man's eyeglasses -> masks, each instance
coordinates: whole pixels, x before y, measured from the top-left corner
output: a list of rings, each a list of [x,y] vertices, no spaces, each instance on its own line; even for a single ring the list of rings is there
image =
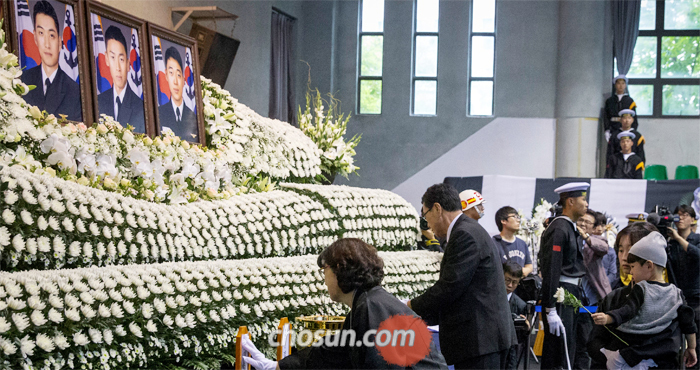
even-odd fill
[[[521,216],[516,214],[511,214],[513,215],[510,215],[506,218],[510,218],[512,217],[516,219],[517,220],[521,220]]]
[[[587,220],[579,219],[577,223],[581,225],[593,226],[596,223]]]
[[[421,208],[421,217],[424,218],[431,210],[432,212],[433,207],[431,207],[428,211],[424,212],[423,212]]]
[[[506,285],[510,285],[513,284],[518,285],[520,281],[520,279],[515,279],[505,278],[505,283]]]

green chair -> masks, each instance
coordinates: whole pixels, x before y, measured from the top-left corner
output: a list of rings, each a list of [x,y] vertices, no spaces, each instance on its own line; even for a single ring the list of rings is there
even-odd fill
[[[647,180],[668,180],[667,171],[666,166],[662,165],[651,165],[646,167],[644,173],[644,178]]]
[[[699,174],[698,167],[693,165],[687,165],[683,166],[677,166],[675,173],[675,180],[688,179],[696,179],[700,178]]]

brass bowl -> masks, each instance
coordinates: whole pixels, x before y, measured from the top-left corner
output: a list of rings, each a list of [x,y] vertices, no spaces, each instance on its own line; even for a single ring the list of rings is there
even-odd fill
[[[314,315],[312,316],[305,316],[297,317],[296,320],[301,322],[304,328],[314,331],[321,330],[332,331],[336,331],[341,329],[343,324],[345,320],[344,316],[315,315]]]

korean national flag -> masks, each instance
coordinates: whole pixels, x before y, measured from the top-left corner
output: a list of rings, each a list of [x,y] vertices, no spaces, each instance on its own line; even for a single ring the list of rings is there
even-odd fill
[[[75,30],[75,18],[72,5],[65,5],[65,16],[64,27],[62,37],[63,42],[60,54],[59,63],[60,68],[70,77],[75,81],[79,83],[78,60],[77,42]]]
[[[142,99],[143,99],[143,90],[142,79],[141,62],[140,51],[137,30],[132,29],[131,42],[131,48],[129,58],[129,63],[130,67],[128,77],[128,83],[134,93]]]
[[[156,77],[157,86],[158,106],[168,103],[170,99],[170,92],[165,73],[165,67],[160,39],[156,36],[152,36],[154,62],[154,66]]]
[[[185,82],[184,91],[184,102],[186,106],[196,113],[196,103],[195,101],[196,93],[194,81],[193,68],[192,58],[190,48],[186,48],[185,66],[184,75]]]
[[[34,29],[32,19],[30,15],[28,4],[26,0],[17,0],[16,7],[16,20],[17,32],[19,36],[19,57],[21,67],[28,69],[38,66],[41,62],[41,58],[38,48],[35,43],[33,33]]]
[[[108,90],[112,87],[112,78],[108,67],[106,64],[106,46],[105,46],[103,30],[101,22],[101,17],[95,14],[91,14],[91,20],[93,32],[93,44],[96,55],[97,54],[95,62],[97,72],[96,74],[98,91],[101,93]]]

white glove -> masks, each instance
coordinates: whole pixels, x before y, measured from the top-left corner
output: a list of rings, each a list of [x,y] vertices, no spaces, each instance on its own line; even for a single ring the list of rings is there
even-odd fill
[[[242,348],[249,353],[251,357],[242,356],[242,362],[243,366],[250,365],[258,370],[277,370],[277,362],[267,359],[255,346],[248,338],[242,338]]]
[[[607,358],[606,367],[609,369],[632,370],[647,370],[652,367],[657,367],[658,365],[651,359],[647,359],[643,360],[639,363],[633,367],[630,367],[622,357],[618,351],[612,351],[602,348],[601,351]]]
[[[610,130],[605,130],[604,135],[605,133],[606,142],[610,142],[609,141],[611,137],[611,134]]]
[[[565,329],[563,323],[557,313],[555,309],[547,313],[547,322],[548,320],[550,334],[553,334],[559,337]]]

